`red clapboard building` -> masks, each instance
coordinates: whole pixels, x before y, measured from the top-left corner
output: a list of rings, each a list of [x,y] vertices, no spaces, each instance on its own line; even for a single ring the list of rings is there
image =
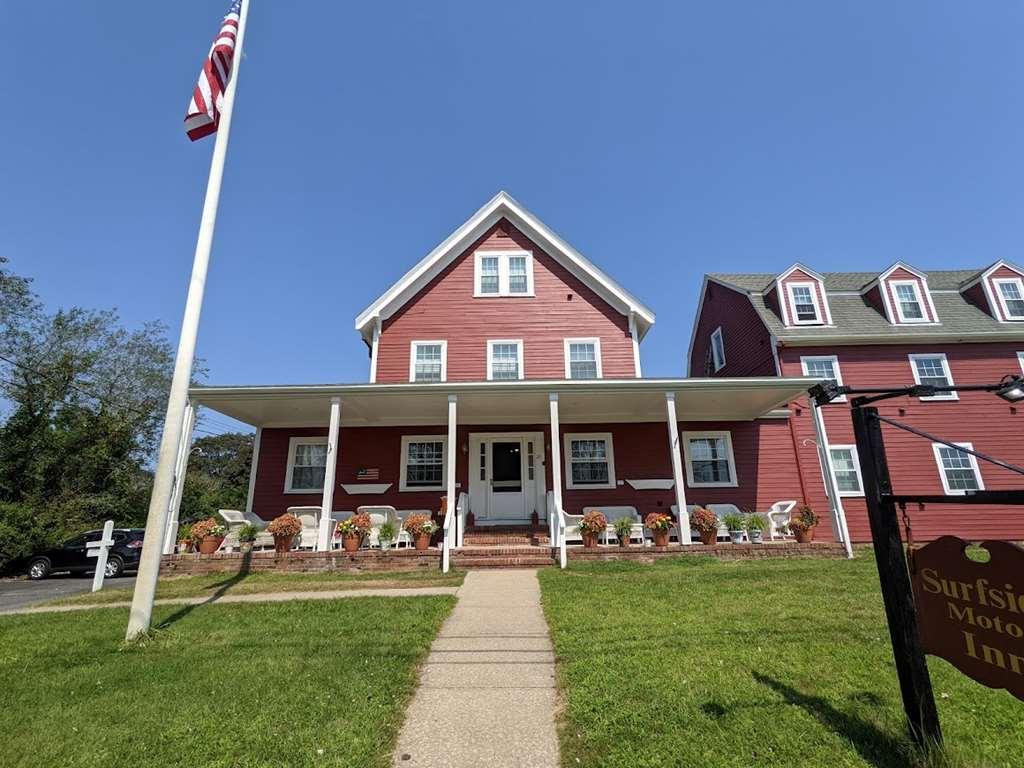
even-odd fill
[[[821,377],[852,386],[902,387],[916,384],[987,384],[1024,371],[1024,269],[1002,261],[983,269],[923,272],[900,262],[881,273],[819,273],[799,263],[780,274],[706,274],[687,356],[690,374],[695,377]],[[821,432],[815,431],[815,413],[804,395],[791,403],[789,424],[808,501],[832,507],[837,518],[845,518],[853,542],[870,539],[849,407],[842,401],[821,408]],[[879,402],[879,412],[930,433],[1019,465],[1024,465],[1024,416],[1018,408],[988,393],[972,392]],[[959,494],[975,489],[1001,490],[1021,487],[1024,477],[943,446],[884,425],[883,430],[896,493]],[[1024,540],[1024,518],[1019,509],[962,505],[909,510],[915,539],[929,539],[946,533],[971,538]],[[820,441],[837,491],[831,504],[826,495],[818,450]]]

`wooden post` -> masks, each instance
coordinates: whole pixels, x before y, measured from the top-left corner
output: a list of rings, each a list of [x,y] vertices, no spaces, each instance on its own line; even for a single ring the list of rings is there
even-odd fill
[[[940,745],[943,740],[925,655],[918,635],[917,618],[895,504],[883,497],[891,494],[891,483],[877,408],[855,406],[851,410],[877,567],[901,693],[911,739],[920,747],[927,749]]]
[[[669,447],[678,516],[677,526],[679,545],[688,545],[692,543],[691,532],[685,492],[683,466],[680,453],[681,448],[678,427],[676,404],[676,396],[674,392],[666,392],[666,413]]]

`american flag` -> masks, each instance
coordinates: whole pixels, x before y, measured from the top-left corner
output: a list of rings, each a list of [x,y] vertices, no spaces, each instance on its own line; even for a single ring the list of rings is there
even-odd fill
[[[192,142],[216,132],[220,121],[220,112],[223,96],[232,75],[235,44],[239,23],[241,8],[241,0],[234,0],[231,5],[217,36],[204,63],[191,99],[184,122],[186,132]]]

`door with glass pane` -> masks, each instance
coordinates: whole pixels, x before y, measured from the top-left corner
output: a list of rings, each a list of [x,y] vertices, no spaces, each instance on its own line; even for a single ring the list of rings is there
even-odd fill
[[[470,507],[477,523],[482,525],[521,524],[529,522],[533,512],[537,511],[541,519],[545,519],[544,500],[543,435],[539,433],[515,433],[511,434],[472,434],[469,441],[470,463]]]

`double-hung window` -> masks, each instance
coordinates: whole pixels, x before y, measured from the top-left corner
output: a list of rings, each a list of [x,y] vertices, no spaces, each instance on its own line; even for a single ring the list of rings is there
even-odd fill
[[[587,338],[573,339],[564,340],[565,368],[565,375],[567,379],[598,379],[602,377],[600,339],[596,338]]]
[[[910,354],[909,358],[915,383],[921,385],[944,386],[951,386],[954,384],[946,354]],[[941,400],[958,400],[957,392],[943,392],[930,397],[920,397],[922,401]]]
[[[940,443],[933,443],[933,448],[945,494],[964,494],[969,491],[984,490],[984,486],[975,456]],[[969,443],[956,443],[961,447],[973,450],[973,445]]]
[[[523,340],[488,340],[487,345],[487,380],[518,380],[524,378],[523,350]]]
[[[833,381],[840,386],[844,385],[837,356],[802,356],[801,361],[804,376],[815,377]],[[847,398],[843,395],[834,399],[832,402],[846,402]]]
[[[822,322],[821,313],[815,289],[814,283],[788,283],[788,289],[793,320],[794,324],[817,324]]]
[[[534,295],[532,253],[528,251],[477,251],[474,255],[475,262],[474,275],[474,297],[512,296],[530,296]]]
[[[737,478],[731,438],[729,431],[717,431],[713,432],[683,432],[683,441],[687,478],[687,482],[690,487],[737,487]]]
[[[611,433],[592,433],[588,434],[566,434],[564,438],[566,484],[566,488],[597,488],[610,489],[616,487],[612,438]]]
[[[442,490],[445,484],[446,460],[446,437],[437,435],[428,435],[424,436],[403,436],[401,443],[400,491],[425,491]]]
[[[328,454],[326,437],[294,437],[290,439],[286,474],[285,493],[314,493],[323,491]]]
[[[1020,278],[1011,278],[1007,279],[998,279],[994,281],[1000,303],[1003,309],[1004,317],[1008,320],[1024,320],[1024,281]]]
[[[856,447],[852,445],[831,445],[830,450],[830,455],[837,491],[840,496],[863,496],[863,485],[861,479],[859,460]]]
[[[411,341],[410,364],[410,382],[442,382],[446,380],[446,341]]]
[[[719,327],[711,334],[711,347],[713,366],[716,373],[722,369],[726,364],[723,330]]]
[[[919,284],[915,281],[893,281],[890,283],[895,298],[897,315],[900,322],[907,323],[919,323],[928,321],[924,311],[924,306]]]

